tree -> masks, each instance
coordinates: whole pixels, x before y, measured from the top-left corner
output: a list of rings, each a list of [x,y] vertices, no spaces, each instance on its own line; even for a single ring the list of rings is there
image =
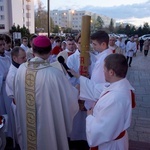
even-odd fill
[[[147,34],[150,33],[150,27],[148,23],[146,23],[148,22],[144,23],[143,28],[143,34]]]
[[[111,19],[109,27],[110,32],[114,32],[114,22],[112,18]]]
[[[38,7],[36,11],[35,9],[35,26],[38,32],[41,32],[42,29],[44,29],[44,31],[47,31],[47,13],[45,9],[45,5],[44,7],[43,4],[40,0],[38,3]]]
[[[137,29],[137,33],[140,37],[141,36],[144,34],[142,32],[143,30],[141,26]]]
[[[18,25],[17,26],[13,25],[10,30],[11,31],[9,31],[12,36],[13,32],[21,32],[21,35],[22,37],[25,36],[29,38],[30,36],[29,28],[28,30],[25,26],[21,27]]]
[[[57,25],[55,25],[53,31],[53,33],[59,33],[60,31],[59,26]]]
[[[121,25],[120,25],[116,28],[116,32],[120,34],[123,33],[124,33],[124,27]]]
[[[62,31],[65,33],[71,33],[72,29],[68,27],[69,28],[66,28]]]
[[[42,5],[44,4],[40,1],[38,3],[38,7],[35,11],[35,22],[36,32],[48,32],[48,18],[47,20],[48,16],[48,13],[45,8],[46,7]],[[54,24],[52,19],[50,16],[50,31],[52,31],[54,27]]]
[[[96,20],[94,19],[92,19],[91,26],[91,31],[92,33],[97,31],[98,30],[102,29],[104,24],[104,23],[101,17],[99,15]]]
[[[125,34],[130,35],[131,34],[130,31],[131,33],[131,29],[130,25],[127,24],[125,28]]]

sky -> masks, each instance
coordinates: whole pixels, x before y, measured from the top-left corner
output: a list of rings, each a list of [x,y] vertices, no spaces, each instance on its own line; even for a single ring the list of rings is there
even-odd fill
[[[116,22],[120,22],[131,23],[137,26],[142,26],[146,21],[150,26],[150,0],[50,0],[50,10],[55,10],[53,9],[61,10],[70,9],[79,10],[83,10],[92,12],[100,14],[107,16],[116,20]],[[47,7],[47,0],[41,0],[46,7]]]

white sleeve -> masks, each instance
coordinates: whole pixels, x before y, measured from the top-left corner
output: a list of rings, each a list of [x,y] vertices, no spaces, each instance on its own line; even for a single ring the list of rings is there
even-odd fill
[[[102,102],[100,106],[97,102],[93,111],[93,115],[91,115],[87,116],[86,121],[86,133],[87,139],[89,146],[94,147],[113,140],[121,133],[124,127],[124,119],[122,119],[122,114],[124,114],[124,106],[119,103],[117,103],[113,101],[111,96],[110,96],[106,98],[110,100],[106,102],[108,103],[104,103]]]
[[[14,98],[13,90],[14,86],[14,81],[15,75],[12,74],[11,76],[8,72],[8,74],[6,78],[6,92],[8,97],[13,98]]]
[[[104,88],[106,84],[107,83],[98,84],[94,84],[96,83],[91,80],[85,77],[81,76],[80,75],[79,81],[80,79],[80,99],[85,100],[96,101],[98,100],[100,95]]]

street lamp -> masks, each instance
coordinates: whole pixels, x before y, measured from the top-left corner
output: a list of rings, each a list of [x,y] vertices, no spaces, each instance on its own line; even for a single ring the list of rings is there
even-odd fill
[[[48,38],[50,35],[50,26],[49,28],[50,24],[50,0],[47,0],[47,3],[48,7],[47,5],[48,13]]]

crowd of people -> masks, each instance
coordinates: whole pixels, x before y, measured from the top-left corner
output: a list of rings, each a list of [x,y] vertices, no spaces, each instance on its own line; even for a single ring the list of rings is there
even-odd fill
[[[80,69],[81,33],[75,37],[68,37],[64,40],[57,36],[56,37],[50,36],[51,37],[32,35],[29,40],[26,36],[22,38],[22,42],[20,46],[11,47],[12,39],[7,35],[0,35],[0,122],[0,149],[4,149],[6,145],[6,140],[8,137],[12,139],[14,149],[18,144],[21,150],[26,150],[30,149],[39,150],[67,150],[71,149],[80,150],[87,150],[91,148],[91,150],[128,150],[128,135],[126,130],[129,128],[131,122],[132,108],[135,107],[134,89],[126,78],[128,67],[131,67],[132,57],[136,54],[138,47],[133,37],[125,43],[122,38],[111,37],[104,31],[97,31],[89,37],[91,39],[89,55],[90,55],[90,64],[88,68],[88,77],[80,76]],[[150,43],[147,39],[142,45],[140,40],[140,51],[144,50],[144,55],[147,56],[150,45]]]

